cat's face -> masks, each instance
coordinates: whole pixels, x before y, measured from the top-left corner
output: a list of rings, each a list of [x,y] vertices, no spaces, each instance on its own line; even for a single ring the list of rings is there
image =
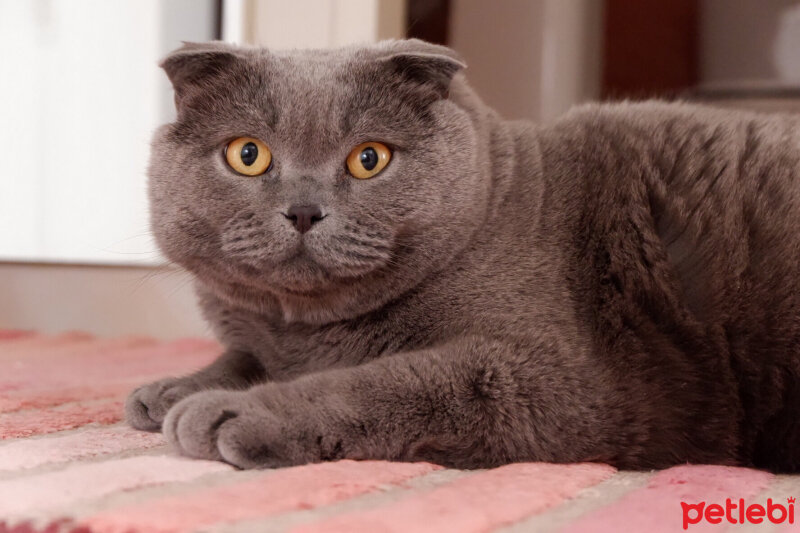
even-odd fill
[[[470,114],[447,98],[451,78],[462,66],[449,50],[418,42],[400,41],[366,48],[280,53],[215,44],[190,45],[170,55],[163,64],[176,90],[177,121],[160,129],[154,142],[150,173],[152,224],[159,244],[169,258],[183,265],[224,298],[253,307],[263,307],[266,298],[277,298],[290,318],[319,322],[359,313],[359,306],[375,307],[384,298],[450,260],[474,223],[478,185],[476,134]]]

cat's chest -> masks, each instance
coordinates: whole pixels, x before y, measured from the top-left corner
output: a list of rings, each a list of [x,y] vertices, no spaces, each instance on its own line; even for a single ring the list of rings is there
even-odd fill
[[[228,309],[206,314],[214,321],[225,345],[253,353],[262,361],[272,380],[288,380],[309,372],[359,365],[380,357],[444,344],[467,333],[494,337],[534,335],[536,331],[558,329],[574,322],[564,283],[556,274],[559,270],[550,262],[536,255],[532,247],[511,261],[507,254],[481,249],[468,253],[439,274],[430,278],[398,299],[377,310],[353,319],[321,325],[285,321],[280,313],[275,313],[272,318]]]
[[[402,307],[388,308],[351,320],[322,325],[312,325],[301,323],[288,323],[251,315],[227,316],[228,332],[224,341],[228,346],[235,344],[238,349],[244,349],[257,356],[265,366],[268,375],[274,380],[288,380],[309,372],[327,369],[354,366],[388,354],[422,348],[432,344],[442,337],[442,321],[437,319],[435,314],[425,314],[422,309]]]

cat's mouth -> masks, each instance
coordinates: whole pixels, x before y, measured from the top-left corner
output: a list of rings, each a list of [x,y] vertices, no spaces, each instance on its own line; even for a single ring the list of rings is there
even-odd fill
[[[359,276],[351,275],[347,272],[339,272],[326,266],[300,247],[280,262],[269,265],[256,265],[238,262],[234,260],[224,261],[224,272],[214,276],[216,282],[229,282],[235,280],[241,285],[248,286],[259,292],[267,292],[279,295],[308,298],[321,298],[355,282]]]
[[[319,259],[305,248],[283,261],[272,272],[270,278],[273,290],[294,296],[311,297],[322,297],[346,286],[351,285],[373,270],[378,265],[372,265],[368,268],[361,268],[355,271],[350,268],[343,269],[338,265],[330,265]]]
[[[323,232],[309,232],[303,235],[272,233],[268,239],[257,238],[258,232],[243,233],[239,230],[222,232],[222,240],[219,257],[215,257],[213,261],[220,277],[216,282],[236,281],[239,286],[250,287],[253,292],[270,293],[277,296],[317,299],[358,283],[375,271],[384,268],[392,262],[393,239],[377,234],[362,235],[353,233]]]
[[[258,293],[308,298],[320,298],[335,291],[339,285],[320,267],[310,269],[308,264],[301,270],[293,270],[284,265],[264,271],[249,265],[230,262],[222,268],[211,268],[205,267],[192,269],[201,280],[225,292],[239,293],[243,291],[248,292],[254,295]]]

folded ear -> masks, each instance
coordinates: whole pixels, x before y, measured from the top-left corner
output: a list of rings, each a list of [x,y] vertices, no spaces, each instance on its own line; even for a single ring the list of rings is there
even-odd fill
[[[393,41],[385,44],[387,54],[380,60],[391,66],[394,71],[408,81],[419,84],[432,90],[436,98],[446,98],[448,93],[450,84],[455,73],[467,67],[465,63],[456,52],[449,48],[432,44],[416,39],[401,41]]]
[[[234,64],[243,58],[241,50],[231,45],[220,42],[198,43],[184,42],[182,47],[172,52],[161,61],[160,65],[165,71],[174,89],[176,107],[181,110],[186,97],[192,90],[230,69]]]

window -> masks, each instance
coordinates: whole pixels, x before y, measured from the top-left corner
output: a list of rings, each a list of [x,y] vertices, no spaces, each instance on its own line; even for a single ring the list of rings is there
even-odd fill
[[[189,0],[30,0],[0,2],[0,145],[4,148],[0,160],[0,260],[50,261],[84,263],[151,263],[160,261],[149,233],[145,175],[151,134],[156,126],[171,119],[172,97],[168,81],[156,65],[159,58],[185,40],[201,41],[216,38],[219,24],[218,2]]]

